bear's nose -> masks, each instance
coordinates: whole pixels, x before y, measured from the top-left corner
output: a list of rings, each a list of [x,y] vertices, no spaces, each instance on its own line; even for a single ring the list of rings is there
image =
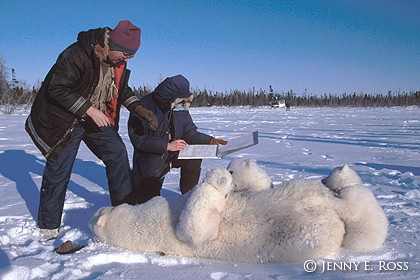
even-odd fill
[[[326,185],[326,178],[324,178],[321,180],[322,184]]]

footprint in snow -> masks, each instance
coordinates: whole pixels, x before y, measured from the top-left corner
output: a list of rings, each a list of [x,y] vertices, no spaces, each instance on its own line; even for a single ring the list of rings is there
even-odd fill
[[[306,148],[302,148],[304,156],[305,155],[311,155],[312,154],[311,150]]]
[[[327,160],[332,161],[335,159],[331,156],[329,155],[322,155],[321,157]]]

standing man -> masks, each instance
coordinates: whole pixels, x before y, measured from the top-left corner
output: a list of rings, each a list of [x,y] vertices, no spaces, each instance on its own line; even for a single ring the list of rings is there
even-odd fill
[[[133,186],[137,199],[137,203],[144,203],[155,196],[159,196],[166,174],[172,167],[180,169],[180,189],[182,194],[186,193],[199,182],[202,159],[177,159],[179,152],[188,144],[227,144],[227,141],[199,132],[189,113],[188,108],[193,96],[189,89],[189,81],[181,75],[167,78],[157,86],[155,90],[141,99],[142,106],[152,111],[157,117],[159,124],[156,130],[151,129],[150,125],[136,111],[130,114],[128,125],[130,140],[134,147],[133,164]]]
[[[113,30],[107,27],[80,32],[76,42],[63,51],[47,75],[37,95],[25,124],[25,128],[38,148],[47,159],[44,171],[40,193],[40,202],[38,216],[38,226],[46,239],[55,238],[60,227],[66,192],[72,169],[81,141],[85,142],[88,148],[105,163],[111,202],[115,206],[129,201],[131,190],[130,168],[126,148],[118,132],[119,112],[122,105],[131,111],[137,112],[140,117],[146,119],[152,130],[157,127],[156,115],[141,106],[139,100],[128,86],[130,71],[126,67],[127,61],[134,56],[140,45],[141,30],[127,20],[122,20]]]

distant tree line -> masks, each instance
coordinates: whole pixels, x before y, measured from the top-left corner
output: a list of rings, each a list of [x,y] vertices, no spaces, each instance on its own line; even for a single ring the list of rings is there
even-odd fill
[[[232,90],[228,92],[214,92],[205,90],[195,89],[191,92],[195,95],[191,106],[200,107],[223,106],[250,106],[255,107],[262,106],[266,106],[273,100],[282,100],[289,101],[292,106],[319,107],[380,107],[403,106],[411,106],[415,105],[420,106],[420,91],[402,92],[392,92],[390,91],[386,94],[376,94],[355,93],[349,94],[345,93],[341,94],[330,94],[316,95],[305,93],[298,95],[291,90],[285,93],[283,92],[279,93],[267,91],[261,89],[257,91],[254,89],[247,91]],[[145,87],[141,88],[134,88],[134,92],[140,97],[153,91]]]
[[[5,64],[4,58],[0,55],[0,99],[1,111],[6,114],[10,114],[19,106],[24,105],[29,106],[32,102],[39,88],[34,86],[31,89],[26,82],[17,80],[16,75],[15,69],[11,68],[12,74],[11,72],[12,79],[10,82],[8,79],[9,73],[8,69]]]
[[[257,90],[253,89],[246,91],[232,90],[224,92],[215,92],[206,90],[192,89],[194,96],[192,106],[199,107],[226,106],[250,106],[254,107],[263,106],[267,106],[273,100],[282,100],[289,101],[292,106],[321,107],[383,107],[420,105],[420,91],[402,92],[389,92],[385,94],[379,94],[351,93],[314,95],[306,92],[298,95],[291,90],[287,92],[274,92],[270,85],[270,90],[266,91],[262,89]],[[29,107],[34,99],[41,85],[31,87],[25,82],[17,79],[15,69],[11,68],[11,82],[8,78],[9,72],[1,55],[0,56],[0,108],[4,113],[9,114],[13,112],[18,106],[24,105]],[[133,90],[137,96],[141,97],[153,91],[148,87],[144,86],[142,87],[133,87]]]

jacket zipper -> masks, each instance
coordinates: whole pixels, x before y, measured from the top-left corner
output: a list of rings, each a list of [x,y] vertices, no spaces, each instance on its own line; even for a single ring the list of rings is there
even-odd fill
[[[51,153],[55,150],[55,148],[61,144],[74,129],[74,127],[78,120],[77,121],[77,117],[73,122],[71,126],[66,132],[63,136],[54,146],[50,148],[50,151],[44,156],[47,158],[49,157]]]

